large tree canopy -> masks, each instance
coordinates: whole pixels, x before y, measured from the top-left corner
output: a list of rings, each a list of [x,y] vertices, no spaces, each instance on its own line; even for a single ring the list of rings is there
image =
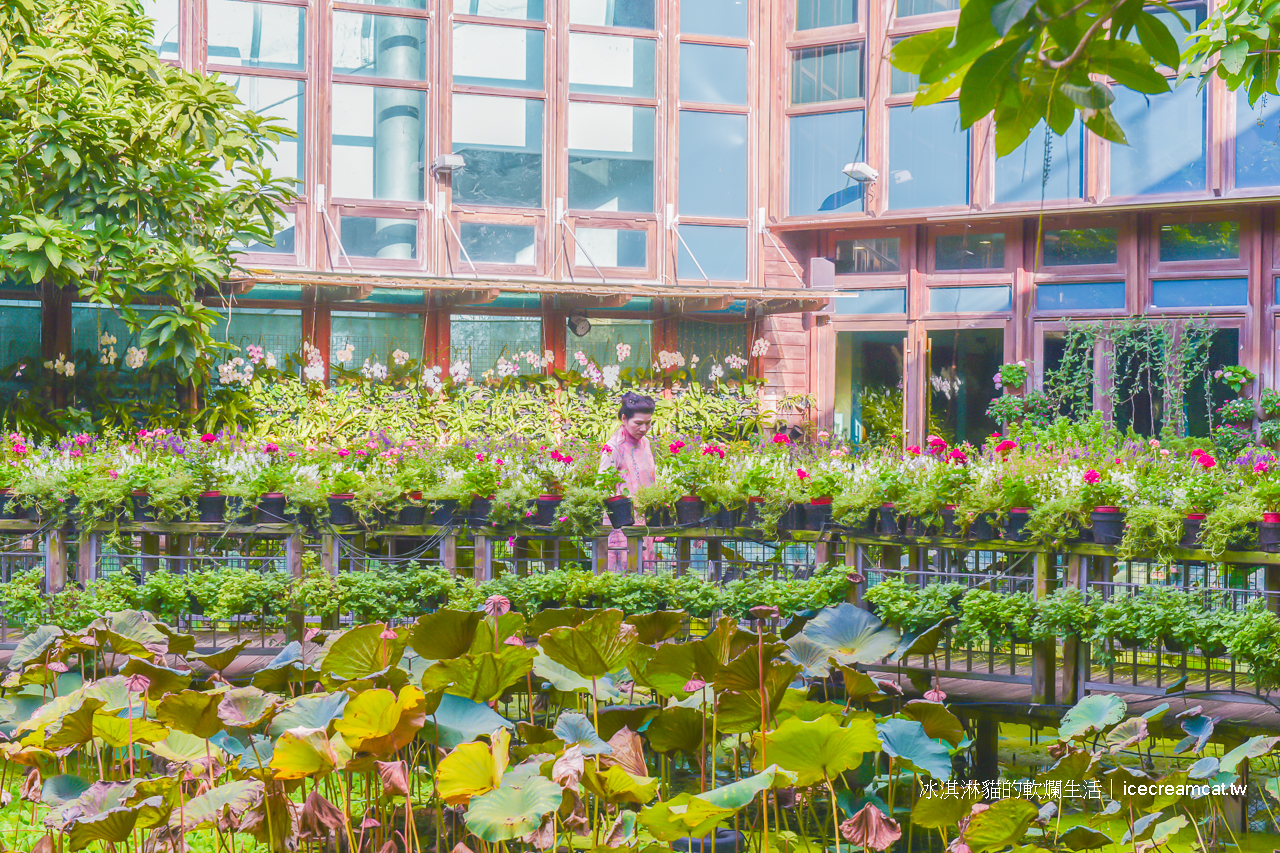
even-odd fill
[[[208,368],[214,313],[198,302],[199,291],[217,288],[233,267],[236,244],[271,240],[291,189],[262,166],[271,144],[290,132],[245,109],[227,84],[162,63],[151,48],[152,28],[137,0],[6,0],[0,7],[0,276],[45,288],[74,288],[81,300],[120,308],[153,359],[168,361],[182,378],[197,378]],[[164,308],[144,315],[133,308],[144,297],[162,300]]]
[[[958,24],[905,39],[893,49],[892,63],[899,68],[920,75],[916,106],[937,102],[957,94],[964,128],[991,113],[995,121],[997,154],[1004,155],[1015,149],[1043,119],[1058,134],[1065,133],[1078,113],[1091,131],[1109,140],[1125,142],[1125,134],[1109,110],[1114,97],[1100,76],[1147,95],[1171,91],[1169,76],[1181,71],[1182,77],[1215,73],[1225,78],[1232,89],[1247,85],[1251,104],[1266,91],[1275,94],[1280,45],[1280,0],[1228,0],[1198,29],[1165,0],[962,0]],[[1173,22],[1180,38],[1184,29],[1195,31],[1181,46],[1168,24]]]

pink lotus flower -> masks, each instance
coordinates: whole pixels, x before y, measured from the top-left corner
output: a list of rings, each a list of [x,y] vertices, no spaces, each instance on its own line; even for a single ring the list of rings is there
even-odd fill
[[[514,635],[509,637],[504,640],[504,644],[514,646],[525,647],[526,645],[523,639],[520,637]]]
[[[1088,469],[1083,476],[1084,481],[1089,484],[1096,484],[1101,479],[1101,475],[1096,470]]]
[[[396,631],[387,624],[379,635],[380,639],[390,641],[394,641],[397,637]]]
[[[706,682],[696,678],[692,678],[683,686],[683,692],[692,693],[699,691],[706,687]]]
[[[935,688],[925,692],[922,697],[927,701],[942,703],[946,698],[946,693],[939,689]]]
[[[1199,464],[1206,469],[1213,469],[1216,465],[1216,461],[1213,456],[1212,456],[1207,453],[1203,453],[1196,458]]]
[[[495,619],[505,614],[511,610],[511,603],[507,597],[500,595],[494,595],[485,600],[484,607],[484,612]]]

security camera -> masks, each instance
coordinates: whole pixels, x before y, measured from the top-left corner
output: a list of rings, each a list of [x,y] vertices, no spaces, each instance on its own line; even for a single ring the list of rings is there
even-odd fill
[[[465,160],[461,155],[455,154],[443,154],[436,157],[433,162],[431,169],[434,174],[451,174],[463,170],[466,165]]]
[[[876,181],[878,177],[878,172],[873,168],[864,162],[849,163],[843,168],[842,172],[855,181],[862,183],[872,183]]]

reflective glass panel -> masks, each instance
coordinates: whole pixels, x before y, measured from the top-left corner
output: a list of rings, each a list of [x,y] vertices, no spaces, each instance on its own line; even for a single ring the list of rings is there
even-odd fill
[[[210,333],[215,340],[237,345],[241,356],[247,355],[247,346],[253,345],[262,347],[265,352],[275,355],[278,365],[282,367],[286,356],[300,352],[302,333],[301,311],[296,309],[249,308],[234,307],[229,315],[225,309],[216,310],[221,318],[210,327]],[[123,351],[118,342],[116,346],[118,352]]]
[[[453,175],[453,201],[468,204],[499,205],[518,207],[542,207],[542,146],[543,102],[539,100],[456,94],[453,98],[453,152],[462,155],[466,162],[466,169]]]
[[[426,54],[426,21],[422,19],[376,14],[334,11],[333,69],[335,74],[366,76],[410,80],[425,80]]]
[[[966,232],[961,234],[949,234],[937,235],[935,243],[935,270],[968,270],[1001,269],[1005,266],[1005,233],[980,233]]]
[[[896,237],[887,238],[868,238],[837,241],[834,261],[836,274],[877,273],[891,273],[900,271],[900,239]]]
[[[904,331],[874,331],[870,332],[837,332],[835,374],[834,425],[836,433],[859,445],[901,447],[903,426],[903,348]]]
[[[1043,264],[1050,267],[1107,264],[1116,264],[1118,255],[1118,230],[1114,228],[1084,228],[1080,229],[1060,229],[1045,232],[1043,238]]]
[[[639,39],[590,33],[569,33],[569,83],[571,92],[653,98],[655,91],[655,41],[651,39]]]
[[[536,228],[531,225],[513,225],[471,222],[461,222],[458,230],[461,242],[472,262],[477,264],[484,263],[507,264],[530,266],[536,265]],[[466,261],[460,254],[459,259],[460,268],[466,269]]]
[[[305,9],[300,7],[226,0],[208,0],[208,60],[211,64],[276,69],[303,70],[305,66]]]
[[[162,59],[179,59],[179,0],[143,0],[142,5],[144,13],[154,21],[154,38],[151,45]]]
[[[570,0],[569,23],[602,26],[624,27],[651,30],[655,28],[655,0]]]
[[[1240,223],[1233,221],[1201,222],[1162,225],[1160,231],[1159,257],[1161,261],[1194,261],[1228,259],[1237,259],[1240,255]]]
[[[832,306],[835,314],[906,314],[906,288],[890,288],[888,289],[868,289],[848,291],[842,291],[832,295]]]
[[[680,47],[680,99],[684,102],[745,105],[747,97],[747,49],[740,47],[682,43]]]
[[[580,351],[601,366],[618,365],[624,368],[647,368],[652,362],[652,320],[592,317],[590,330],[580,338],[567,328],[567,349],[571,354]],[[618,358],[620,348],[624,358]]]
[[[929,311],[933,313],[992,313],[1011,310],[1011,288],[1005,285],[995,286],[951,287],[929,287]]]
[[[332,91],[333,126],[330,189],[333,198],[421,200],[423,181],[425,92],[398,88],[334,84]]]
[[[1178,308],[1244,306],[1248,303],[1247,278],[1157,280],[1152,282],[1152,306],[1162,308]]]
[[[848,164],[863,159],[864,112],[860,110],[794,116],[789,119],[790,131],[789,213],[794,216],[835,211],[862,211],[864,202],[864,185],[845,175],[842,170]]]
[[[796,30],[804,30],[852,24],[858,22],[858,0],[797,0],[796,11]]]
[[[860,98],[863,94],[862,85],[862,46],[860,42],[811,48],[793,51],[792,76],[792,103],[803,104]]]
[[[544,0],[454,0],[453,5],[455,14],[524,20],[544,20]]]
[[[1269,96],[1264,103],[1262,98],[1251,108],[1246,89],[1239,89],[1236,95],[1235,182],[1237,187],[1250,188],[1280,186],[1280,100]]]
[[[1112,106],[1113,115],[1125,132],[1129,145],[1110,143],[1110,195],[1119,197],[1204,190],[1206,178],[1205,155],[1205,122],[1206,100],[1195,81],[1188,81],[1167,94],[1146,95],[1118,86],[1111,87],[1116,98]]]
[[[418,360],[422,359],[424,319],[421,314],[378,312],[330,311],[330,352],[336,354],[350,346],[353,356],[341,366],[350,370],[359,370],[367,363],[394,366],[394,353],[398,350],[407,354],[409,359]]]
[[[544,35],[541,30],[462,23],[455,23],[453,29],[453,83],[460,85],[489,86],[503,88],[539,90],[543,87],[543,47]]]
[[[743,38],[748,36],[747,13],[748,5],[747,0],[694,0],[680,4],[680,28],[682,33]]]
[[[345,0],[345,2],[350,2],[365,5],[387,6],[420,10],[428,9],[427,0]]]
[[[570,102],[568,113],[569,179],[568,206],[573,209],[650,212],[654,209],[654,178],[653,173],[655,108],[616,104]]]
[[[1125,306],[1125,281],[1113,282],[1065,283],[1044,282],[1036,285],[1036,310],[1048,311],[1097,310],[1101,309],[1122,310]]]
[[[247,253],[295,254],[295,223],[296,217],[294,212],[291,210],[284,215],[284,225],[274,234],[274,246],[256,240],[247,244],[232,242],[234,246]],[[254,299],[260,298],[258,292],[262,285],[254,288]]]
[[[575,228],[575,267],[591,267],[593,263],[600,268],[647,269],[647,234],[644,230],[592,228]]]
[[[1184,51],[1194,39],[1190,36],[1205,20],[1207,13],[1207,4],[1202,0],[1170,4],[1170,8],[1161,8],[1154,6],[1147,6],[1145,10],[1164,23]],[[1134,43],[1140,43],[1140,37],[1135,27],[1128,35],[1128,40]]]
[[[680,246],[678,260],[678,277],[683,280],[695,280],[707,278],[713,281],[743,281],[746,277],[746,249],[747,229],[738,227],[680,224],[679,233],[683,240]]]
[[[896,0],[896,17],[906,17],[952,11],[960,9],[960,0]]]
[[[687,111],[680,111],[679,181],[679,212],[684,215],[742,217],[747,214],[746,184],[747,178],[747,116],[741,115]]]
[[[516,359],[529,351],[539,355],[544,352],[541,319],[475,315],[452,315],[450,325],[450,361],[464,361],[470,365],[471,375],[479,380],[485,371],[495,370],[499,357],[508,363],[516,363],[519,373],[537,373],[541,369],[530,366],[527,359]]]
[[[1064,136],[1055,135],[1043,121],[1033,129],[1027,140],[1011,153],[995,160],[995,189],[997,202],[1012,202],[1035,203],[1040,201],[1078,198],[1082,196],[1083,174],[1083,125],[1077,118]],[[1045,175],[1046,136],[1048,136],[1049,172]]]
[[[340,232],[343,249],[350,257],[402,259],[417,258],[417,221],[413,219],[403,219],[341,216]]]
[[[953,101],[935,104],[913,110],[911,106],[890,107],[889,114],[888,176],[882,174],[879,185],[886,186],[891,210],[963,205],[968,202],[969,168],[969,133],[959,128],[959,105]]]
[[[299,178],[303,175],[305,122],[303,120],[305,107],[305,82],[269,77],[222,75],[222,81],[232,86],[243,105],[262,115],[271,117],[276,124],[287,126],[298,135],[293,138],[283,137],[273,145],[274,153],[264,155],[264,164],[270,168],[274,176]]]
[[[914,94],[919,86],[919,76],[914,73],[901,70],[891,64],[890,89],[890,94]],[[903,38],[893,39],[894,47],[901,42]]]
[[[1004,361],[1003,331],[999,329],[958,329],[941,331],[930,331],[928,420],[929,430],[947,440],[949,444],[967,441],[979,446],[1000,426],[985,414],[991,402],[999,394],[991,379]]]
[[[687,366],[699,381],[710,382],[710,369],[718,363],[722,364],[728,356],[744,356],[744,327],[737,322],[721,323],[689,319],[679,319],[676,323],[676,350],[687,358]],[[693,360],[696,355],[698,362],[695,366]]]

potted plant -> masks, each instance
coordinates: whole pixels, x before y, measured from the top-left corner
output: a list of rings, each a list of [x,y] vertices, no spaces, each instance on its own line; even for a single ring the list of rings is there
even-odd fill
[[[1103,473],[1091,468],[1084,472],[1084,505],[1090,509],[1090,516],[1092,536],[1095,543],[1105,545],[1118,545],[1124,537],[1125,513],[1121,505],[1126,497],[1123,483],[1116,479],[1114,469],[1105,469]]]
[[[1010,593],[1004,596],[1003,611],[1003,618],[1009,634],[1012,640],[1017,643],[1027,644],[1031,642],[1033,637],[1033,626],[1036,616],[1036,603],[1031,593],[1024,591]]]
[[[466,492],[469,499],[467,522],[474,526],[487,524],[493,505],[493,500],[502,482],[502,474],[505,463],[500,464],[500,457],[496,457],[491,453],[477,452],[475,459],[469,460],[462,474]]]
[[[558,450],[552,449],[538,458],[535,469],[541,491],[536,500],[534,523],[540,526],[549,526],[556,520],[558,507],[563,498],[565,480],[569,477],[574,460],[572,455],[562,453]]]
[[[1147,636],[1145,628],[1140,619],[1135,596],[1125,589],[1116,593],[1096,606],[1095,644],[1100,646],[1114,642],[1127,649],[1136,649]]]
[[[1254,373],[1244,366],[1238,365],[1229,365],[1215,372],[1215,378],[1219,379],[1237,394],[1242,393],[1245,387],[1252,383],[1256,377]]]
[[[691,526],[699,523],[703,518],[705,503],[699,492],[704,482],[697,449],[678,439],[667,444],[667,454],[660,462],[681,493],[675,503],[676,523],[682,526]]]
[[[678,487],[665,477],[665,472],[660,472],[654,485],[640,487],[632,497],[634,512],[645,519],[649,527],[665,527],[673,525],[672,507],[680,495]]]
[[[622,476],[615,466],[609,465],[599,469],[595,477],[594,486],[605,496],[603,500],[605,511],[613,528],[618,529],[633,525],[635,521],[634,505],[630,496],[619,492],[624,491]]]
[[[356,525],[357,518],[352,505],[356,492],[361,486],[361,475],[356,471],[349,469],[341,469],[331,473],[328,479],[328,488],[327,505],[331,524],[338,526]]]
[[[1004,595],[990,589],[976,587],[967,591],[960,602],[960,619],[954,633],[955,640],[965,646],[974,647],[986,642],[994,646],[1000,637],[1005,634],[1007,624],[1005,619],[1006,608]]]
[[[1033,640],[1044,641],[1072,638],[1087,638],[1096,630],[1097,617],[1094,607],[1086,600],[1084,592],[1077,587],[1061,586],[1036,602],[1036,615],[1032,630]]]
[[[1255,412],[1252,400],[1242,397],[1227,402],[1217,410],[1221,423],[1244,427],[1248,427],[1253,423]]]

